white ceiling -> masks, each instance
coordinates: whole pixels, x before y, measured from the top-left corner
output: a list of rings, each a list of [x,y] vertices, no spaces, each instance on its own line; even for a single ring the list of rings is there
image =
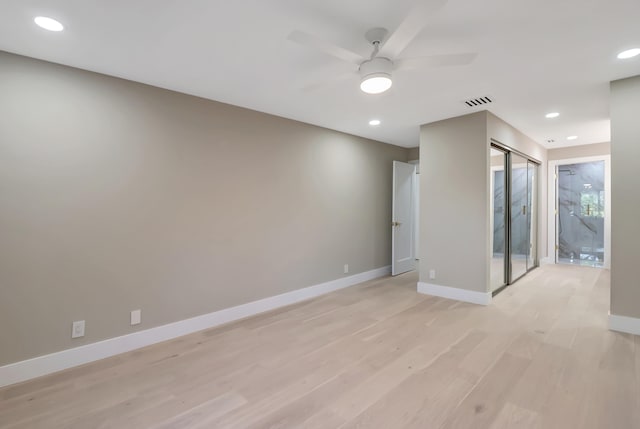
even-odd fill
[[[640,74],[640,57],[624,61],[616,59],[616,54],[625,48],[640,47],[640,0],[449,0],[443,9],[425,19],[426,27],[400,56],[409,57],[448,53],[478,52],[478,57],[471,65],[452,68],[434,68],[394,73],[394,87],[382,95],[366,95],[359,90],[358,76],[310,92],[300,88],[355,70],[354,66],[286,39],[291,30],[303,30],[368,57],[371,48],[362,36],[368,28],[381,26],[393,31],[409,12],[415,0],[136,0],[132,1],[76,0],[0,0],[0,50],[3,50],[188,93],[407,147],[416,147],[419,142],[419,125],[475,111],[461,103],[465,99],[489,94],[495,100],[488,109],[547,147],[609,141],[608,81]],[[50,33],[33,25],[34,15],[55,17],[67,27],[63,33]],[[561,116],[550,121],[543,116],[549,111],[560,111]],[[374,128],[367,124],[371,118],[380,118],[382,125]],[[568,135],[579,135],[579,140],[566,141]]]

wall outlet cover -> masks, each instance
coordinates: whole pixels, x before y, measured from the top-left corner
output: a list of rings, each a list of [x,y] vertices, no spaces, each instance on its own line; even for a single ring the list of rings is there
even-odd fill
[[[72,325],[72,338],[77,338],[84,337],[85,333],[85,322],[86,321],[83,320],[79,321],[74,321]]]
[[[141,323],[141,311],[142,310],[139,309],[131,311],[130,320],[131,325],[137,325]]]
[[[430,269],[432,270],[429,270],[429,279],[435,279],[436,277],[436,271],[434,269]]]

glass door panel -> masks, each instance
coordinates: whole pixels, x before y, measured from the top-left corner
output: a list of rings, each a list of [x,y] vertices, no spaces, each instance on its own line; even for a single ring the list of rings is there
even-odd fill
[[[537,182],[538,168],[537,164],[528,161],[527,170],[528,202],[527,215],[527,225],[529,233],[529,242],[527,260],[527,270],[528,270],[537,266],[537,213],[538,209],[537,196]]]
[[[529,242],[530,233],[529,228],[528,173],[528,160],[518,155],[511,153],[511,188],[510,196],[511,200],[510,205],[511,210],[510,223],[511,223],[510,234],[511,282],[514,281],[525,274],[527,270],[527,259],[530,251]]]
[[[560,165],[557,170],[558,184],[558,206],[557,225],[558,243],[557,262],[562,263],[602,267],[604,260],[604,218],[605,212],[604,161]]]
[[[491,290],[494,291],[506,285],[507,281],[505,260],[506,252],[506,204],[506,177],[505,173],[506,159],[507,154],[502,151],[491,147],[491,186],[490,184],[491,194],[490,200],[491,208],[491,217],[492,231],[490,247],[491,251],[490,274]]]

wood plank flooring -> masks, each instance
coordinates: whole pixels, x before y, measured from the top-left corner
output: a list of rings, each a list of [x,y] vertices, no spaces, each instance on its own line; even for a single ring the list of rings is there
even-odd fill
[[[539,268],[497,296],[489,308],[416,294],[416,273],[375,280],[299,304],[0,390],[0,428],[343,428],[640,428],[640,338],[608,331],[609,272],[599,269],[552,265]]]

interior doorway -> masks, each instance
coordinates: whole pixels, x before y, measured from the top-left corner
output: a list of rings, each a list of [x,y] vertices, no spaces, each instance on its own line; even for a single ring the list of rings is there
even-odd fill
[[[392,235],[392,275],[396,275],[415,270],[416,266],[415,249],[415,236],[414,232],[415,224],[415,216],[416,212],[415,207],[416,165],[398,161],[393,161],[392,222],[391,221]]]
[[[610,211],[609,194],[609,157],[596,157],[550,162],[550,175],[553,174],[550,198],[553,202],[554,211],[553,222],[550,222],[550,242],[552,246],[549,254],[555,256],[555,263],[587,266],[608,269],[610,249],[610,224],[609,215]]]

